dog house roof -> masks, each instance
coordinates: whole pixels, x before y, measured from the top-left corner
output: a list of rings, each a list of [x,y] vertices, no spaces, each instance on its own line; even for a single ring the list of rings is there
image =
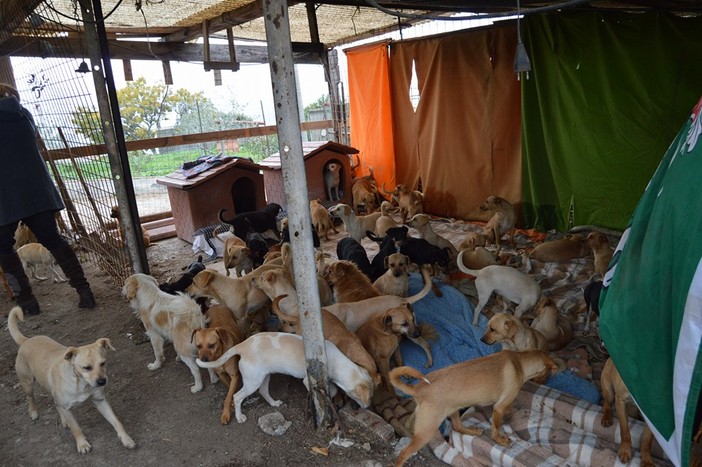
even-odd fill
[[[313,142],[303,142],[303,154],[304,160],[308,160],[310,158],[327,150],[343,155],[349,156],[353,154],[358,154],[360,151],[352,147],[331,141],[317,141]],[[280,153],[275,153],[259,162],[262,169],[277,170],[281,169]]]
[[[262,168],[260,165],[255,163],[248,159],[240,158],[232,158],[232,159],[208,169],[190,178],[183,172],[177,171],[165,176],[157,178],[156,182],[161,185],[178,188],[184,190],[191,189],[222,173],[235,168],[250,171],[254,174],[259,174]]]

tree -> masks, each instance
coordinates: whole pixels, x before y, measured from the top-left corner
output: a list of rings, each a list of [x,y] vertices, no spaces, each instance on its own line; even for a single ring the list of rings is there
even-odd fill
[[[324,94],[314,102],[310,104],[303,109],[304,115],[306,122],[309,118],[310,111],[320,109],[330,105],[330,100],[328,95]]]

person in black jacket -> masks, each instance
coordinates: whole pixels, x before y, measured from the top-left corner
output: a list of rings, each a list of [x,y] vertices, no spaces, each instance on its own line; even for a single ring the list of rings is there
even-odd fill
[[[3,167],[0,171],[0,266],[16,298],[17,303],[27,315],[40,314],[40,307],[34,295],[20,260],[14,248],[14,234],[19,221],[23,221],[34,234],[38,241],[50,251],[68,278],[70,284],[79,294],[79,308],[95,308],[95,299],[80,263],[71,247],[58,231],[55,216],[57,212],[66,208],[50,176],[39,150],[35,125],[30,112],[21,105],[18,91],[12,86],[0,82],[0,163]]]

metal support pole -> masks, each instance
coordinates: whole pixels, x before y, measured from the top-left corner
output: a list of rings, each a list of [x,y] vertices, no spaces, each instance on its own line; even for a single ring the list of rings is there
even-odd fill
[[[262,0],[271,75],[284,190],[287,205],[293,262],[296,279],[309,386],[313,402],[315,424],[330,426],[337,422],[328,394],[327,361],[321,319],[321,308],[318,290],[312,235],[312,228],[301,138],[287,1],[283,0]]]
[[[142,236],[135,196],[129,164],[111,64],[104,22],[94,20],[103,16],[100,0],[81,0],[80,4],[84,21],[86,38],[96,92],[99,111],[117,199],[120,206],[129,208],[120,210],[127,249],[134,272],[149,274],[149,268]]]

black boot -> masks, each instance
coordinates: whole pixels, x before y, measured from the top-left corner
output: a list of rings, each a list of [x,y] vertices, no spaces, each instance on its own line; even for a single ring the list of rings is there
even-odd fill
[[[71,247],[67,245],[51,251],[52,254],[68,279],[69,283],[79,293],[79,302],[78,306],[81,308],[93,308],[97,305],[89,284],[84,275],[84,272],[78,259]]]
[[[38,315],[41,311],[37,301],[32,292],[30,284],[18,255],[14,252],[11,254],[0,255],[0,266],[11,289],[15,295],[16,302],[22,309],[25,315]]]

